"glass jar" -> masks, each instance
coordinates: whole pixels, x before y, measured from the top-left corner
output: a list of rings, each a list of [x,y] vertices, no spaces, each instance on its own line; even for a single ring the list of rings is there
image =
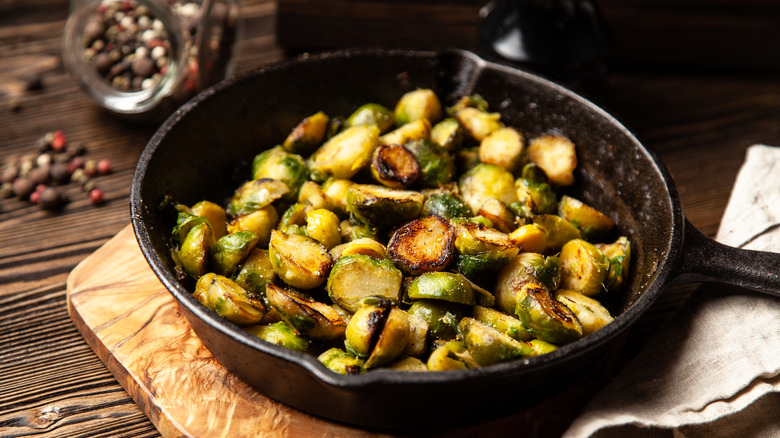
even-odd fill
[[[98,104],[115,113],[157,120],[165,117],[200,91],[232,74],[233,68],[232,58],[239,29],[239,0],[72,0],[70,12],[63,35],[63,61],[69,72]]]

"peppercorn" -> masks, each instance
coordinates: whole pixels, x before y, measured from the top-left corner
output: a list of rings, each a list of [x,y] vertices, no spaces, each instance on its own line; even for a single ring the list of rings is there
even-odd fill
[[[95,205],[102,204],[104,201],[104,197],[103,193],[100,189],[96,188],[89,192],[89,199],[91,204]]]
[[[29,178],[25,177],[22,177],[15,179],[12,186],[14,194],[20,199],[28,198],[31,193],[35,190],[35,185],[33,181]]]
[[[111,173],[112,169],[112,166],[110,161],[106,159],[103,159],[97,162],[97,171],[101,174],[103,175]]]
[[[56,163],[51,166],[49,174],[52,182],[59,184],[63,184],[67,183],[70,178],[71,174],[66,163]]]
[[[64,202],[64,199],[57,189],[50,187],[46,188],[40,192],[40,196],[39,203],[41,208],[49,210],[55,209],[61,207]]]

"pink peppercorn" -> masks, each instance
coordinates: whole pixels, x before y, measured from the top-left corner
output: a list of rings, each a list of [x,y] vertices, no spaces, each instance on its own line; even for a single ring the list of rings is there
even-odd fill
[[[51,146],[54,151],[59,152],[64,151],[66,146],[66,139],[63,131],[55,131],[51,142]]]
[[[97,171],[101,174],[103,175],[111,173],[112,169],[112,166],[110,161],[106,159],[101,159],[97,164]]]
[[[103,193],[100,189],[94,188],[96,189],[91,190],[89,194],[89,199],[91,204],[95,205],[102,204],[104,201],[104,197]]]

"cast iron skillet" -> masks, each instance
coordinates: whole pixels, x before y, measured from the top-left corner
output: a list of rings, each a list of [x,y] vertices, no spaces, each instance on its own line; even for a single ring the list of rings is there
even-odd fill
[[[778,294],[780,290],[780,255],[740,250],[717,244],[695,229],[684,217],[674,184],[665,166],[616,120],[595,105],[568,90],[533,75],[482,60],[472,53],[461,51],[426,52],[361,50],[343,51],[308,56],[265,67],[248,76],[218,84],[183,106],[161,126],[145,148],[135,173],[131,193],[132,222],[138,242],[151,268],[179,303],[180,308],[204,344],[226,368],[268,396],[306,412],[355,425],[395,430],[457,424],[502,415],[531,405],[567,387],[592,368],[617,338],[647,310],[665,286],[675,281],[718,281]],[[379,370],[356,376],[343,376],[328,371],[316,358],[264,343],[206,309],[191,297],[192,286],[180,283],[172,273],[169,238],[175,217],[171,209],[158,208],[166,195],[188,205],[203,199],[222,201],[247,176],[247,164],[258,151],[278,144],[303,117],[322,110],[331,115],[349,115],[360,103],[377,102],[391,107],[403,93],[418,87],[432,88],[449,104],[457,97],[480,92],[509,125],[520,129],[529,138],[552,131],[563,132],[576,143],[578,156],[577,185],[571,194],[611,215],[633,245],[632,273],[626,292],[608,302],[616,320],[598,332],[543,356],[473,370],[432,373],[408,373]]]

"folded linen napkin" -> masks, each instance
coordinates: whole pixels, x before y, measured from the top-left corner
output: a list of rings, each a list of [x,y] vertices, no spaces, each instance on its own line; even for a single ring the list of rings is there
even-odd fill
[[[607,437],[780,437],[780,298],[727,286],[705,284],[698,288],[678,311],[652,337],[635,358],[592,400],[564,434],[564,438]],[[746,160],[739,173],[716,239],[731,246],[780,253],[780,148],[754,144],[748,150]]]

